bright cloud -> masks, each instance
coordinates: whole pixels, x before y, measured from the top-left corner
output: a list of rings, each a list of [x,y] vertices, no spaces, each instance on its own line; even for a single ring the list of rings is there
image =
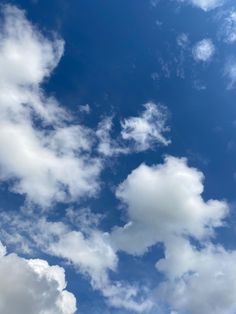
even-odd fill
[[[125,119],[122,123],[122,130],[121,135],[123,139],[129,141],[133,141],[135,146],[135,150],[140,151],[146,150],[150,148],[156,144],[168,145],[171,141],[165,137],[165,133],[169,131],[169,127],[166,126],[167,116],[166,108],[162,106],[153,104],[155,103],[148,103],[144,105],[145,109],[141,115],[137,117],[132,117]]]
[[[200,61],[205,62],[211,60],[211,59],[215,52],[215,48],[211,40],[209,39],[204,39],[200,41],[194,46],[192,51],[194,59],[197,61]]]
[[[135,284],[131,285],[122,281],[112,281],[109,276],[109,272],[117,272],[118,257],[114,249],[111,244],[109,235],[94,228],[94,216],[86,210],[82,212],[86,215],[86,221],[83,232],[77,229],[72,229],[70,224],[59,222],[50,222],[43,218],[31,217],[13,213],[1,213],[1,223],[2,229],[1,236],[7,243],[15,245],[20,251],[25,250],[27,253],[33,250],[40,250],[47,254],[61,258],[72,264],[77,271],[88,277],[94,290],[98,290],[103,295],[110,306],[131,310],[141,313],[152,308],[153,304],[149,298],[147,288],[142,288]],[[69,217],[83,225],[83,217],[70,210]],[[18,237],[12,236],[15,229],[18,233]]]
[[[212,234],[214,228],[222,225],[222,220],[228,212],[227,204],[223,201],[213,200],[204,201],[201,195],[203,191],[203,174],[196,169],[188,166],[186,160],[172,157],[166,157],[164,164],[151,167],[143,164],[133,171],[123,183],[119,187],[117,191],[117,195],[127,206],[128,215],[130,220],[123,228],[115,228],[112,235],[114,241],[118,248],[134,254],[143,254],[149,246],[153,245],[158,242],[164,242],[170,237],[174,235],[182,236],[187,234],[199,240]]]
[[[97,178],[101,168],[98,160],[90,157],[90,151],[93,140],[90,130],[78,125],[68,124],[71,118],[67,112],[59,106],[55,99],[44,95],[40,85],[44,79],[48,77],[58,63],[63,52],[63,41],[59,39],[47,39],[33,26],[26,20],[24,12],[12,6],[4,6],[3,11],[3,24],[0,31],[1,44],[0,51],[1,82],[0,93],[0,180],[9,180],[13,183],[12,190],[16,192],[27,196],[28,201],[34,202],[43,206],[47,206],[54,201],[62,201],[74,200],[85,195],[91,196],[95,194],[98,188]]]
[[[156,267],[159,272],[163,273],[166,279],[157,287],[157,304],[170,308],[172,312],[184,314],[191,313],[196,314],[200,312],[204,314],[212,314],[235,313],[236,307],[235,296],[236,288],[234,275],[236,251],[228,251],[219,245],[212,244],[210,239],[214,234],[214,229],[222,225],[224,217],[228,214],[228,206],[224,201],[214,200],[204,201],[201,195],[203,191],[203,174],[196,169],[188,166],[185,159],[167,157],[164,164],[150,167],[151,166],[142,165],[133,171],[123,183],[118,188],[117,195],[127,206],[129,221],[123,228],[119,227],[114,229],[111,237],[116,247],[131,254],[144,254],[148,247],[158,242],[163,243],[165,257],[158,260]],[[199,247],[192,244],[190,238],[194,239],[199,243]]]
[[[73,314],[76,310],[76,301],[74,295],[66,290],[65,291],[66,286],[64,269],[58,266],[50,266],[46,261],[37,259],[24,259],[15,254],[6,254],[6,251],[1,244],[0,251],[1,251],[0,260],[0,274],[1,278],[0,289],[0,312],[7,314],[15,314],[24,313],[31,314],[35,313],[42,314]]]
[[[200,313],[205,314],[222,314],[227,313],[231,314],[235,313],[236,309],[235,292],[236,292],[235,275],[236,251],[226,251],[221,245],[207,244],[200,250],[195,247],[185,240],[181,239],[168,244],[166,248],[166,258],[159,261],[156,266],[159,271],[163,272],[168,279],[159,286],[157,295],[158,299],[163,301],[167,305],[171,306],[177,313],[185,314],[189,313],[196,314]]]

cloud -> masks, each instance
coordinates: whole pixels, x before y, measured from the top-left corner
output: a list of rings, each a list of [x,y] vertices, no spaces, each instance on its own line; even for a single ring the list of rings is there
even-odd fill
[[[229,89],[233,89],[235,87],[236,81],[236,59],[231,57],[229,57],[225,65],[224,71],[224,75],[226,78],[228,82],[227,87]]]
[[[228,251],[221,246],[211,242],[216,228],[224,224],[224,219],[228,213],[228,205],[224,201],[214,200],[203,201],[202,194],[204,189],[203,182],[203,174],[196,169],[188,166],[186,160],[168,156],[163,164],[152,166],[142,165],[135,169],[119,187],[117,191],[117,195],[127,207],[128,223],[123,227],[116,227],[110,237],[117,249],[123,250],[130,254],[143,255],[149,247],[157,243],[162,243],[164,247],[164,258],[160,258],[156,264],[157,271],[164,275],[164,281],[157,285],[156,294],[157,306],[162,308],[163,313],[167,313],[166,307],[173,313],[185,314],[189,313],[194,314],[200,313],[205,314],[212,314],[235,313],[236,307],[235,294],[236,290],[235,279],[236,251]]]
[[[234,277],[230,276],[234,272],[236,253],[225,250],[222,246],[211,243],[216,228],[224,225],[224,218],[228,215],[229,209],[228,204],[224,201],[212,199],[205,201],[202,196],[204,189],[204,175],[195,168],[188,166],[186,159],[167,156],[163,164],[151,166],[143,164],[133,171],[118,188],[116,194],[127,210],[127,224],[122,227],[115,227],[110,234],[101,232],[96,226],[99,218],[87,210],[83,210],[81,215],[70,209],[67,213],[68,221],[74,221],[74,226],[65,222],[52,222],[43,217],[30,217],[22,213],[17,215],[13,212],[1,213],[1,236],[8,244],[15,244],[21,251],[24,247],[29,251],[33,249],[39,250],[47,254],[61,258],[71,263],[76,270],[88,277],[93,288],[103,295],[110,306],[138,312],[151,312],[157,308],[165,313],[167,306],[172,312],[181,314],[196,313],[213,314],[234,313],[236,303],[235,298]],[[164,249],[164,257],[159,259],[156,264],[157,271],[163,274],[164,278],[152,293],[145,285],[141,288],[138,282],[131,285],[127,282],[116,280],[111,280],[110,273],[117,271],[118,261],[117,251],[124,251],[132,255],[144,255],[148,248],[162,242]],[[20,236],[16,241],[14,229]]]
[[[68,211],[69,219],[73,217],[75,221],[83,224],[82,230],[79,230],[80,226],[76,228],[64,222],[50,222],[44,217],[38,217],[8,212],[9,213],[1,213],[1,238],[10,245],[14,245],[19,251],[25,250],[26,253],[34,251],[41,251],[44,253],[61,258],[73,265],[76,271],[81,273],[88,278],[93,289],[98,291],[102,294],[109,306],[135,311],[139,313],[149,310],[153,305],[152,301],[150,300],[147,287],[141,287],[137,284],[130,284],[124,281],[114,280],[110,280],[110,272],[117,272],[118,257],[110,242],[109,235],[100,231],[94,227],[93,221],[97,219],[88,210],[84,211],[82,217],[79,213],[76,218],[76,212]],[[83,218],[85,213],[88,221],[84,225]],[[12,236],[17,231],[18,237]]]
[[[22,313],[31,314],[35,313],[42,314],[73,314],[76,310],[76,301],[74,295],[66,290],[65,291],[66,286],[64,269],[58,266],[50,266],[45,260],[35,259],[24,259],[15,254],[6,254],[6,252],[2,245],[0,247],[0,274],[1,278],[0,289],[0,312],[6,314],[15,314]]]
[[[99,153],[103,155],[108,157],[121,154],[125,154],[130,153],[130,149],[124,146],[119,139],[120,138],[114,139],[111,136],[111,134],[113,126],[113,118],[111,117],[105,117],[99,124],[96,133],[99,143],[97,148]]]
[[[167,244],[165,258],[161,260],[157,263],[157,269],[162,272],[168,279],[158,287],[157,298],[163,301],[165,305],[171,306],[177,313],[185,314],[189,313],[194,314],[202,313],[203,314],[222,314],[226,313],[231,314],[235,313],[236,309],[235,293],[236,289],[235,279],[236,251],[227,251],[221,245],[206,244],[202,249],[198,249],[192,245],[187,240],[179,239],[174,242]]]
[[[167,116],[167,112],[165,107],[151,103],[146,103],[144,106],[145,109],[141,115],[137,117],[132,117],[125,119],[122,123],[122,128],[121,135],[124,140],[133,142],[136,151],[143,151],[152,148],[155,144],[161,144],[167,146],[171,141],[165,137],[165,133],[169,131],[169,127],[166,126]]]
[[[236,12],[235,10],[231,10],[233,11],[227,12],[227,16],[224,19],[223,24],[221,20],[222,25],[221,30],[221,36],[223,40],[227,43],[231,44],[235,42],[236,40]]]
[[[225,0],[180,0],[180,2],[186,2],[192,4],[193,6],[198,7],[203,10],[207,12],[208,11],[215,9],[218,7],[223,5],[224,1]]]
[[[204,39],[200,41],[193,47],[192,54],[193,52],[193,57],[195,60],[196,61],[201,61],[203,62],[210,61],[215,52],[215,48],[214,45],[210,39]]]
[[[129,153],[135,151],[141,151],[151,148],[156,144],[168,145],[170,141],[164,135],[169,129],[166,125],[166,108],[151,103],[145,104],[145,110],[140,117],[131,117],[123,121],[121,135],[115,139],[111,139],[112,123],[112,118],[105,118],[99,125],[96,131],[74,123],[71,114],[60,106],[56,99],[45,94],[41,85],[57,65],[63,53],[64,42],[55,35],[47,38],[27,20],[24,12],[13,6],[2,6],[2,27],[0,31],[1,44],[0,51],[0,65],[1,69],[0,88],[0,180],[8,182],[12,191],[26,196],[27,202],[34,203],[44,207],[49,206],[56,202],[65,202],[76,201],[82,198],[95,196],[99,190],[99,176],[103,166],[102,157]],[[87,112],[89,107],[83,107]],[[128,149],[126,142],[130,143]]]
[[[228,212],[228,206],[224,201],[212,200],[205,202],[201,196],[204,190],[203,181],[203,174],[196,169],[188,166],[186,159],[167,156],[165,160],[164,164],[149,166],[143,164],[133,171],[121,185],[117,188],[117,197],[127,206],[128,222],[124,227],[115,228],[111,236],[117,248],[132,254],[142,254],[151,246],[159,242],[164,242],[174,235],[179,236],[188,235],[197,239],[203,239],[213,234],[214,228],[222,225],[222,220]]]
[[[186,33],[182,33],[178,35],[176,41],[177,41],[177,45],[184,49],[189,45],[189,38],[187,34]]]
[[[26,19],[24,12],[13,6],[2,6],[2,23],[0,33],[1,42],[0,53],[0,65],[1,69],[0,90],[0,180],[11,181],[12,191],[26,195],[28,201],[36,203],[42,206],[49,206],[52,202],[76,200],[84,195],[91,196],[98,191],[98,176],[101,169],[101,165],[99,160],[90,156],[93,139],[92,131],[82,126],[73,124],[72,118],[68,112],[61,107],[53,97],[46,97],[40,85],[51,73],[58,63],[63,53],[63,41],[55,36],[47,38]]]
[[[139,116],[133,117],[129,117],[120,122],[121,126],[121,133],[116,138],[112,138],[111,136],[113,125],[113,117],[105,117],[99,124],[96,134],[99,141],[98,150],[99,153],[105,156],[112,156],[122,154],[126,154],[153,149],[157,145],[162,145],[167,146],[172,142],[166,137],[166,133],[171,130],[167,125],[167,120],[168,116],[166,107],[152,103],[146,103],[144,106],[144,110]]]

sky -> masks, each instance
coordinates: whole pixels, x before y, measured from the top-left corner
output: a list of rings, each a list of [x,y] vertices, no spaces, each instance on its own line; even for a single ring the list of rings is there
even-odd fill
[[[7,0],[0,3],[0,297],[0,313],[11,314],[236,314],[236,108],[236,5],[234,0],[103,0],[98,1],[76,0]]]

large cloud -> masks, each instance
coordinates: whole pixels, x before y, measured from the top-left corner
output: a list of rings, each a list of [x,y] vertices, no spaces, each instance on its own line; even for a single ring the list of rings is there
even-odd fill
[[[186,314],[191,313],[214,314],[235,313],[236,307],[235,295],[236,291],[235,276],[236,251],[228,251],[221,246],[211,242],[211,238],[214,234],[214,229],[224,224],[223,220],[228,212],[228,205],[224,201],[214,200],[205,201],[202,197],[203,189],[203,174],[196,169],[188,166],[186,160],[172,157],[167,157],[164,164],[153,166],[142,165],[133,171],[118,189],[117,196],[127,205],[127,214],[129,222],[123,227],[115,228],[111,236],[115,247],[131,254],[143,254],[150,246],[160,242],[164,247],[164,258],[159,259],[156,264],[156,269],[164,275],[164,282],[158,285],[156,294],[157,302],[163,309],[164,314],[167,307],[174,313]]]
[[[221,245],[206,244],[202,249],[198,249],[186,240],[180,239],[176,240],[166,245],[166,258],[161,260],[157,264],[157,269],[165,274],[167,280],[158,287],[157,298],[170,306],[178,313],[185,314],[189,313],[194,314],[202,313],[203,314],[234,314],[236,310],[236,302],[235,298],[236,288],[236,279],[235,275],[236,269],[236,251],[227,251]]]
[[[65,278],[64,269],[58,266],[50,266],[46,261],[37,259],[31,259],[29,260],[22,258],[15,254],[7,255],[1,243],[0,250],[0,275],[1,279],[0,288],[0,312],[6,314],[17,314],[21,313],[28,314],[73,314],[76,310],[76,301],[74,295],[66,290],[65,289],[66,285]]]
[[[148,291],[146,286],[142,288],[137,284],[130,284],[124,281],[114,281],[110,279],[109,272],[117,272],[118,256],[109,241],[109,235],[98,230],[94,225],[96,219],[90,215],[86,215],[86,222],[83,222],[84,218],[78,220],[77,213],[69,212],[74,221],[80,222],[79,227],[83,232],[64,222],[51,222],[43,218],[31,217],[9,212],[10,213],[1,213],[1,221],[2,231],[0,232],[1,236],[7,243],[15,245],[20,251],[31,252],[31,250],[39,250],[50,255],[61,258],[72,264],[76,270],[86,276],[90,280],[92,288],[99,291],[105,298],[108,304],[114,307],[141,312],[147,311],[152,307],[153,303],[148,297]],[[17,229],[18,237],[12,236]]]
[[[127,206],[128,216],[129,222],[122,228],[115,228],[112,234],[112,237],[116,246],[130,253],[142,254],[150,246],[160,241],[165,241],[173,235],[190,235],[198,239],[201,239],[210,235],[215,227],[220,226],[228,210],[227,204],[223,201],[213,200],[204,201],[201,195],[203,191],[203,174],[196,169],[188,167],[186,160],[172,157],[166,157],[164,165],[150,166],[143,164],[133,171],[123,183],[119,187],[117,191],[117,195]]]
[[[21,194],[25,194],[28,200],[46,206],[55,201],[61,201],[74,200],[85,195],[91,196],[98,190],[97,178],[100,170],[100,162],[90,157],[92,141],[91,131],[79,125],[67,124],[71,119],[70,115],[58,105],[55,99],[46,97],[40,87],[43,80],[48,77],[60,59],[63,52],[63,41],[56,38],[47,40],[25,17],[25,13],[13,6],[4,6],[2,12],[2,23],[0,33],[1,42],[0,51],[0,65],[1,69],[0,88],[0,176],[1,180],[13,180],[13,190]]]

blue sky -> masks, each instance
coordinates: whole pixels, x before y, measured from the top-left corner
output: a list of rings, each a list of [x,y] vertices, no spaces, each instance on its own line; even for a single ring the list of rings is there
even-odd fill
[[[0,10],[0,256],[0,314],[129,314],[133,313],[156,314],[236,314],[236,249],[235,245],[236,203],[236,132],[235,98],[236,94],[236,7],[233,0],[135,0],[107,1],[24,0],[2,2]]]

